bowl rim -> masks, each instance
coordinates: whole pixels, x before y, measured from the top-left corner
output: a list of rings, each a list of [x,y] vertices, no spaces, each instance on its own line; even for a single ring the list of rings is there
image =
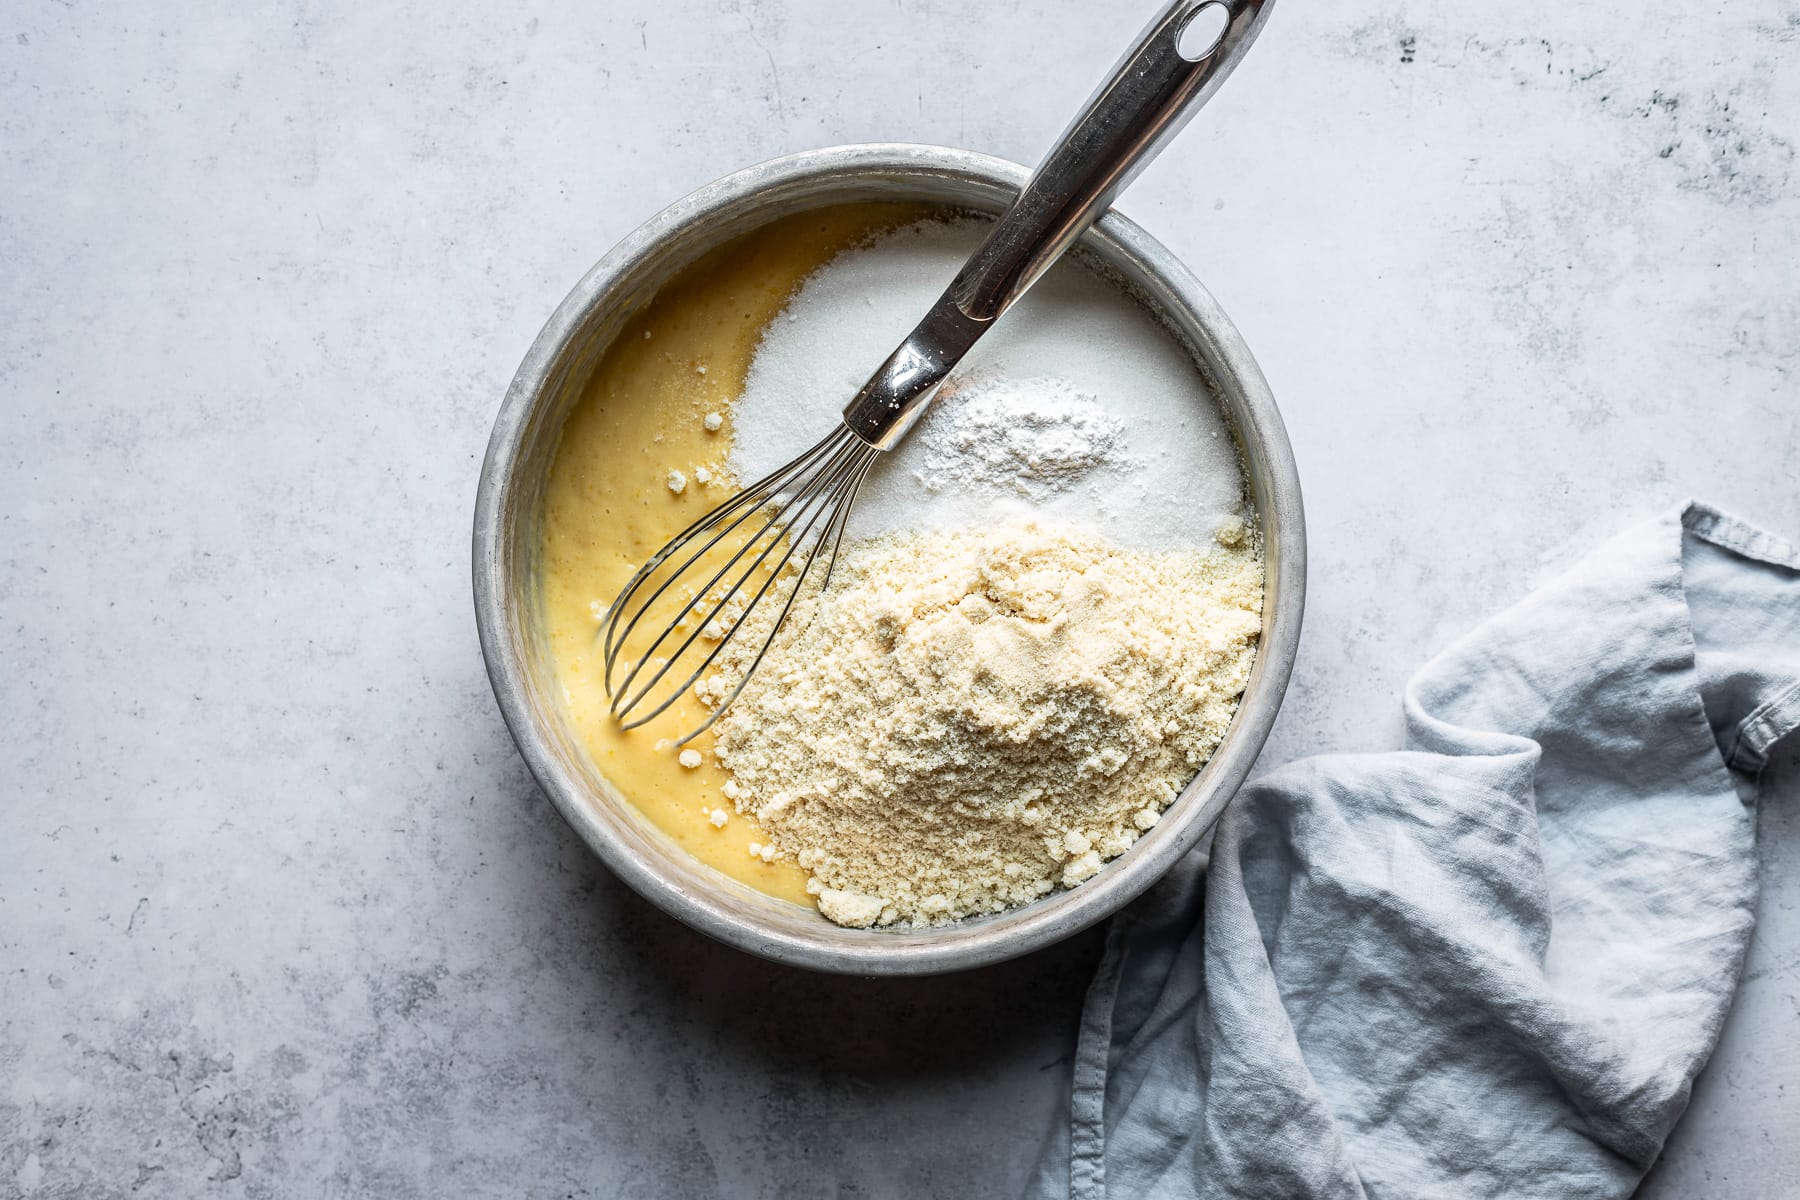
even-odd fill
[[[821,919],[821,937],[798,937],[673,881],[625,843],[611,816],[565,768],[537,723],[525,665],[514,652],[509,588],[502,573],[507,501],[531,415],[550,384],[563,349],[576,337],[610,285],[620,281],[659,244],[764,191],[836,176],[948,175],[1017,191],[1030,172],[1019,164],[971,151],[911,143],[868,143],[799,152],[750,166],[714,180],[676,201],[626,235],[586,272],[551,314],[519,366],[499,408],[481,468],[472,535],[473,599],[480,643],[496,701],[524,761],[559,813],[606,866],[652,904],[696,930],[750,953],[782,963],[826,972],[865,975],[925,975],[995,964],[1046,947],[1105,919],[1150,887],[1199,842],[1243,784],[1269,734],[1292,672],[1304,609],[1305,530],[1297,468],[1272,392],[1238,330],[1194,274],[1142,228],[1112,209],[1081,240],[1128,259],[1192,315],[1217,359],[1205,369],[1228,374],[1241,394],[1241,415],[1232,421],[1247,457],[1254,441],[1263,461],[1269,503],[1257,509],[1267,545],[1280,551],[1266,557],[1277,602],[1267,606],[1253,675],[1225,737],[1204,769],[1170,805],[1179,805],[1204,781],[1210,792],[1179,828],[1160,824],[1093,880],[1005,913],[955,924],[834,944],[826,931],[850,933]]]

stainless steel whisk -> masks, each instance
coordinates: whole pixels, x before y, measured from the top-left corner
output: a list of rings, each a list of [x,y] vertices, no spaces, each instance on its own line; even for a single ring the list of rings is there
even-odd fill
[[[1157,17],[1075,118],[939,300],[847,405],[838,428],[790,463],[752,485],[680,533],[644,564],[612,604],[602,622],[604,678],[614,717],[628,730],[652,721],[696,685],[742,633],[762,639],[724,696],[719,685],[710,691],[711,715],[676,744],[683,744],[712,726],[760,665],[822,555],[827,560],[817,588],[828,581],[856,494],[876,459],[899,443],[920,418],[949,374],[993,323],[1062,255],[1221,84],[1259,33],[1274,0],[1175,0]],[[765,601],[781,605],[774,621],[751,617]]]

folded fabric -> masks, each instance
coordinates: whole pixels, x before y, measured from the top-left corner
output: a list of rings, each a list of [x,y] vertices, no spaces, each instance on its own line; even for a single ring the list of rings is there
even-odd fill
[[[1754,915],[1754,779],[1775,742],[1800,723],[1800,557],[1790,545],[1698,504],[1630,529],[1561,577],[1443,652],[1414,676],[1405,693],[1406,750],[1302,759],[1246,787],[1218,826],[1209,864],[1190,861],[1115,922],[1082,1015],[1069,1122],[1052,1134],[1029,1194],[1078,1200],[1173,1197],[1335,1198],[1626,1197],[1655,1160],[1716,1040],[1739,976]]]

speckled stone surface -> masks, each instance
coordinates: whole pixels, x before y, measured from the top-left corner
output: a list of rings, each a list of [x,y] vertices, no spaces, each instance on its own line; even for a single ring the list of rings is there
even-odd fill
[[[724,170],[790,150],[858,140],[932,140],[1033,160],[1141,22],[1146,5],[1057,2],[386,4],[143,3],[102,9],[23,0],[0,23],[0,1196],[976,1196],[1015,1190],[1058,1103],[1093,935],[1007,967],[945,980],[879,984],[784,972],[708,943],[651,910],[600,870],[533,789],[494,710],[472,628],[466,544],[477,466],[501,391],[548,310],[606,246],[660,206]],[[1308,495],[1314,573],[1299,669],[1265,761],[1393,742],[1400,682],[1433,650],[1616,526],[1694,493],[1794,537],[1800,528],[1800,6],[1793,1],[1325,5],[1286,0],[1242,72],[1123,205],[1192,263],[1240,324],[1284,405]],[[1800,762],[1791,751],[1764,784],[1762,924],[1722,1047],[1645,1194],[1661,1199],[1800,1195]]]

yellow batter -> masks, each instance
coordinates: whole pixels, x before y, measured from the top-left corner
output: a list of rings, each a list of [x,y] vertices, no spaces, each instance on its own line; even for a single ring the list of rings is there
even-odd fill
[[[851,244],[928,214],[920,205],[870,204],[833,207],[784,218],[709,253],[665,287],[607,351],[563,431],[545,500],[542,561],[545,614],[557,671],[570,718],[598,768],[662,830],[702,861],[771,895],[810,905],[804,870],[789,862],[766,863],[747,854],[747,843],[766,840],[752,818],[737,814],[719,792],[728,777],[712,757],[710,733],[689,744],[703,754],[699,768],[683,768],[669,742],[702,722],[707,712],[689,696],[644,727],[623,734],[609,716],[596,635],[601,614],[643,561],[675,534],[731,495],[735,485],[723,468],[731,446],[731,405],[740,393],[762,332],[805,278]],[[679,494],[668,486],[674,470],[686,480]],[[708,412],[724,417],[717,431],[705,428]],[[710,818],[719,808],[731,814],[721,829]]]

